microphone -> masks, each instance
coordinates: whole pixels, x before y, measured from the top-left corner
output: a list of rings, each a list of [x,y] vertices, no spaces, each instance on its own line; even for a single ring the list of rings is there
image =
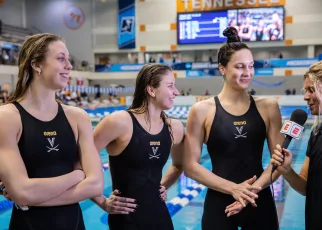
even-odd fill
[[[303,125],[304,125],[306,121],[308,116],[306,112],[301,109],[297,109],[293,111],[291,115],[290,120],[286,120],[283,125],[280,132],[284,134],[285,134],[285,139],[281,147],[282,148],[287,149],[290,143],[293,138],[297,140],[299,139],[304,129]],[[273,165],[272,173],[277,169],[277,165]],[[285,155],[284,151],[283,150],[282,153],[284,157]]]

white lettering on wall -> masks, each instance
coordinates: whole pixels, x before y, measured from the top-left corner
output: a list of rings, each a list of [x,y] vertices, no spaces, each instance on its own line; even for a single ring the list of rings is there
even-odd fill
[[[223,6],[223,0],[214,0],[214,8],[222,8]]]
[[[233,5],[233,0],[225,0],[225,3],[226,7],[232,7]]]
[[[183,3],[184,1],[184,9],[187,10],[188,8],[188,4],[190,0],[182,0]]]
[[[248,3],[250,5],[255,5],[256,4],[256,0],[248,0],[247,4]]]
[[[204,9],[207,8],[212,8],[212,0],[203,0],[202,8]]]
[[[200,9],[200,0],[192,0],[192,8],[195,9]]]
[[[235,4],[238,6],[243,6],[245,4],[245,0],[237,0]]]

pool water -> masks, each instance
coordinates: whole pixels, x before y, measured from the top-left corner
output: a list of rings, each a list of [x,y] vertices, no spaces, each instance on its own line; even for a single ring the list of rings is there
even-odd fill
[[[277,208],[280,221],[280,230],[297,230],[304,229],[304,216],[305,198],[293,190],[281,176],[274,184],[274,191]],[[185,206],[172,216],[174,226],[176,230],[197,230],[201,229],[201,220],[203,209],[203,204],[207,189],[205,189]],[[80,203],[82,208],[86,227],[86,229],[95,230],[108,230],[107,221],[108,215],[90,200],[85,200]],[[299,172],[304,161],[307,144],[311,128],[307,127],[299,140],[293,140],[289,147],[293,154],[293,167],[295,171]],[[186,177],[182,174],[178,181],[168,190],[168,199],[169,201],[180,194],[186,187],[191,185],[194,181]],[[8,210],[0,212],[0,230],[7,230],[11,213],[11,209],[6,209]],[[206,146],[204,144],[202,152],[200,163],[209,170],[211,170],[211,162],[207,152]],[[105,184],[104,191],[105,196],[109,196],[112,190],[111,185],[111,180],[109,171],[108,170],[104,172],[104,180]],[[267,143],[265,143],[263,155],[263,167],[265,168],[269,163],[270,157],[267,145]],[[102,151],[100,154],[103,164],[109,160],[106,151]],[[165,166],[163,172],[165,172],[171,163],[171,156]],[[4,199],[1,195],[0,202]]]

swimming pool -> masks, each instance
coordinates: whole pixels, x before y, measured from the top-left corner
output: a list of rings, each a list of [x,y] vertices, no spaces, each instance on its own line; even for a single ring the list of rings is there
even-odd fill
[[[288,184],[281,176],[274,185],[275,197],[278,213],[280,220],[280,230],[300,230],[304,229],[304,209],[305,197],[301,196],[288,186]],[[207,189],[204,189],[200,194],[193,199],[183,208],[179,210],[176,214],[172,216],[174,226],[176,230],[197,230],[201,229],[201,220],[203,209],[203,204]],[[107,230],[107,214],[104,212],[90,200],[86,200],[80,203],[82,208],[86,227],[86,229],[95,230]],[[307,127],[302,135],[300,140],[291,142],[289,149],[293,152],[293,167],[298,173],[305,158],[305,153],[310,132],[310,127]],[[195,182],[182,174],[177,183],[168,190],[168,201],[169,201],[176,197],[187,187],[188,187]],[[0,210],[0,230],[7,230],[11,213],[11,209],[8,209],[2,213]],[[205,167],[211,170],[211,163],[205,144],[203,147],[200,163]],[[104,172],[104,180],[105,184],[104,191],[105,196],[109,196],[112,190],[111,185],[111,178],[108,170]],[[263,157],[263,165],[265,169],[270,159],[267,143],[265,143]],[[106,151],[102,151],[100,155],[103,163],[106,163],[108,158]],[[165,166],[164,173],[171,163],[171,159],[170,157]],[[5,199],[1,196],[0,198],[0,202]]]

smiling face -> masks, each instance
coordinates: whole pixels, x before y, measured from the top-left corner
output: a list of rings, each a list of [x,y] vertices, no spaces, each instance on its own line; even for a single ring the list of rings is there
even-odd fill
[[[316,94],[316,92],[313,81],[307,76],[304,81],[304,85],[303,89],[305,93],[304,95],[304,99],[307,103],[311,112],[312,115],[319,115],[319,106],[320,104]]]
[[[40,63],[39,66],[41,73],[38,78],[49,88],[56,90],[61,89],[66,87],[69,79],[69,75],[72,68],[69,59],[69,53],[67,49],[65,44],[61,41],[54,41],[48,45],[48,49],[47,51],[45,60]]]
[[[226,84],[230,85],[233,89],[238,90],[244,90],[248,88],[251,82],[252,78],[254,74],[254,62],[252,54],[249,49],[242,49],[233,53],[230,60],[229,61],[225,67],[221,65],[219,66],[221,73],[225,76]]]
[[[179,95],[179,92],[175,86],[175,80],[174,75],[172,71],[167,71],[162,77],[162,79],[159,84],[159,86],[153,89],[154,93],[153,96],[155,99],[157,105],[163,110],[167,110],[172,108],[175,97]]]
[[[179,93],[175,86],[175,78],[172,70],[169,66],[161,64],[148,64],[143,66],[138,75],[136,79],[136,85],[133,97],[132,106],[131,104],[130,108],[138,113],[142,113],[146,111],[150,101],[157,108],[162,110],[166,110],[172,108],[174,99]]]

